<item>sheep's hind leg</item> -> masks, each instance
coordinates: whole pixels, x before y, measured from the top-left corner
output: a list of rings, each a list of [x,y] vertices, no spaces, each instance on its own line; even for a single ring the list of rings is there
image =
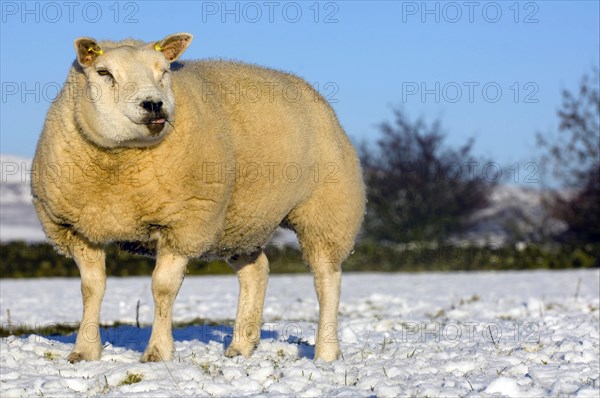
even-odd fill
[[[84,243],[80,243],[73,247],[72,254],[77,265],[80,271],[81,279],[81,288],[83,303],[83,315],[77,335],[74,349],[68,357],[68,361],[72,363],[78,362],[82,360],[96,360],[100,359],[102,347],[99,329],[99,316],[106,285],[105,260],[105,252],[100,248],[92,247]]]
[[[336,264],[330,264],[325,261],[322,263],[312,264],[314,276],[314,282],[320,309],[319,314],[319,319],[315,353],[315,359],[321,359],[325,361],[332,361],[337,359],[340,354],[338,338],[338,313],[341,279],[341,267]]]
[[[142,358],[142,362],[156,362],[172,359],[174,348],[172,332],[172,317],[173,305],[184,276],[188,259],[185,257],[168,253],[162,253],[159,249],[155,269],[152,276],[152,291],[155,305],[154,318],[151,335],[148,346]]]
[[[268,259],[262,250],[250,255],[244,255],[237,258],[229,260],[230,265],[235,269],[238,276],[240,290],[239,295],[237,312],[232,342],[225,352],[225,356],[230,357],[241,355],[248,358],[253,352],[260,340],[261,325],[265,294],[268,280],[269,268]]]
[[[349,183],[342,184],[345,174],[339,174],[340,183],[325,186],[306,202],[288,214],[289,222],[296,232],[305,260],[313,272],[315,285],[319,306],[319,319],[314,360],[334,361],[340,356],[338,330],[338,311],[340,295],[342,263],[351,252],[365,206],[356,201],[361,198],[361,185]]]

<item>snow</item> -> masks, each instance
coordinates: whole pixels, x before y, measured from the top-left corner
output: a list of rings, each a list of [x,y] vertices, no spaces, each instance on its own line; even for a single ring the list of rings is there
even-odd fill
[[[0,167],[1,175],[0,181],[3,183],[29,183],[31,178],[31,167],[32,159],[14,155],[0,154]]]
[[[10,155],[0,155],[0,213],[2,216],[0,219],[0,241],[12,241],[16,240],[35,241],[43,241],[45,238],[41,225],[38,220],[33,207],[30,187],[31,173],[31,159]]]
[[[72,348],[76,336],[12,336],[0,339],[0,397],[41,396],[256,396],[442,396],[556,396],[597,397],[600,392],[599,314],[600,274],[597,270],[514,272],[402,274],[344,274],[340,319],[340,335],[343,358],[331,363],[312,360],[318,311],[311,275],[272,275],[266,297],[261,343],[251,358],[225,358],[222,351],[231,338],[231,323],[235,316],[238,285],[235,276],[187,277],[174,307],[174,322],[190,322],[201,318],[207,322],[175,329],[175,359],[170,362],[143,364],[139,361],[150,333],[152,306],[149,277],[109,278],[101,318],[103,325],[120,324],[102,329],[104,349],[101,361],[70,364],[65,359]],[[50,323],[78,323],[82,309],[78,279],[1,280],[0,285],[0,321],[5,329],[10,323],[35,328]],[[138,299],[142,328],[133,327]],[[130,375],[139,375],[141,381],[130,384],[122,383]]]

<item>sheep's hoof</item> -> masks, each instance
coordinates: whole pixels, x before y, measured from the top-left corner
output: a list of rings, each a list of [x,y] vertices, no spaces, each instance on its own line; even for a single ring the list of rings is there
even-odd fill
[[[149,346],[146,350],[141,359],[141,362],[159,362],[169,360],[171,359],[171,355],[163,354],[161,354],[161,351],[155,346]]]
[[[87,361],[98,360],[100,356],[100,354],[95,355],[93,354],[85,353],[78,351],[72,351],[67,358],[67,360],[71,363],[76,363],[84,360]]]
[[[76,363],[81,361],[84,360],[83,354],[79,352],[71,352],[67,358],[67,360],[71,363]]]
[[[249,345],[246,347],[234,346],[232,343],[226,350],[224,354],[227,357],[231,358],[237,356],[243,356],[247,358],[251,356],[254,351],[256,347],[256,345]]]

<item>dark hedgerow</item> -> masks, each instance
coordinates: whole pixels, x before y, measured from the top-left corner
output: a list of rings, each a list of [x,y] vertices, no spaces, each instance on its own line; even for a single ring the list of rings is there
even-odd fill
[[[477,245],[461,247],[451,245],[423,244],[402,245],[377,243],[370,241],[359,241],[354,252],[343,265],[344,271],[355,272],[393,272],[481,270],[554,269],[600,267],[600,243],[580,245],[551,245],[546,246],[530,245],[518,249],[512,246],[498,247]],[[0,244],[0,278],[57,277],[79,277],[79,272],[73,261],[55,252],[51,245],[44,243],[9,242]],[[154,267],[154,258],[130,254],[120,250],[114,245],[108,245],[107,250],[106,268],[108,276],[150,276]],[[307,273],[308,269],[303,262],[301,254],[297,248],[289,246],[268,246],[266,250],[272,274],[285,273]],[[190,261],[188,268],[188,275],[210,275],[233,274],[232,270],[224,261],[214,261],[208,262],[195,259]]]

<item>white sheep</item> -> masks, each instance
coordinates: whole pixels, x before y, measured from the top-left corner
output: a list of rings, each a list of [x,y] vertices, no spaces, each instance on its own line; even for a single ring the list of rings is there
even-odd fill
[[[219,61],[174,62],[189,45],[193,35],[182,33],[148,44],[133,40],[98,42],[88,37],[75,40],[76,57],[59,98],[50,106],[34,159],[32,185],[34,203],[47,235],[61,253],[73,257],[81,273],[84,313],[70,362],[100,358],[99,313],[105,287],[104,245],[115,241],[124,248],[157,256],[151,283],[155,306],[152,334],[142,361],[170,360],[173,352],[172,310],[189,258],[215,256],[227,259],[239,276],[240,293],[233,339],[224,355],[250,355],[259,341],[263,304],[268,275],[268,261],[262,249],[279,225],[295,230],[305,258],[313,273],[320,309],[315,358],[332,361],[339,356],[337,316],[340,290],[341,264],[350,253],[365,210],[365,193],[358,157],[329,105],[309,84],[294,75],[242,63]]]

